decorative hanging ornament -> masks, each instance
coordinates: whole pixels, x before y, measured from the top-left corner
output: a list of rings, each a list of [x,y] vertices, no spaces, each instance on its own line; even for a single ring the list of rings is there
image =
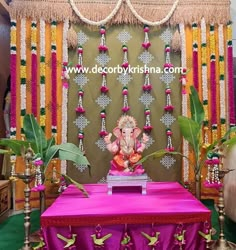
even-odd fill
[[[101,39],[100,44],[98,48],[100,52],[104,52],[108,51],[108,47],[106,45],[106,40],[105,38],[106,30],[105,26],[101,26],[100,31]]]
[[[128,87],[124,86],[126,87],[123,87],[122,91],[123,99],[123,105],[122,110],[123,114],[126,114],[130,109],[129,105],[128,104]]]
[[[41,158],[39,158],[35,159],[32,163],[35,167],[36,168],[35,171],[35,186],[30,190],[33,192],[37,192],[46,190],[45,189],[45,185],[43,183],[42,176],[41,167],[43,164],[43,160],[42,162]]]
[[[186,243],[185,236],[186,230],[183,229],[183,224],[179,224],[181,225],[178,225],[176,229],[176,233],[174,235],[175,240],[174,243],[175,245],[179,246],[179,250],[180,248],[181,250]]]
[[[95,234],[92,234],[91,237],[93,241],[94,247],[95,249],[99,249],[104,248],[105,244],[105,241],[111,237],[113,235],[110,233],[103,236],[102,235],[102,229],[100,225],[97,225],[95,229]]]
[[[107,111],[103,110],[100,112],[101,124],[101,129],[99,133],[100,137],[102,137],[102,138],[107,135],[108,135],[108,133],[106,129],[106,112]]]
[[[143,30],[145,35],[144,40],[143,44],[142,42],[142,47],[147,50],[151,45],[150,41],[149,40],[149,35],[148,37],[149,30],[150,30],[148,25],[144,25],[144,29]]]
[[[133,243],[132,242],[130,234],[128,232],[127,227],[127,223],[125,226],[125,231],[120,243],[121,245],[121,250],[131,250],[132,248]]]
[[[127,45],[123,45],[122,47],[123,53],[124,51],[124,56],[123,60],[122,67],[125,69],[129,67],[128,58],[128,49]]]
[[[151,126],[151,122],[150,118],[151,110],[148,108],[146,108],[144,112],[145,116],[145,124],[143,128],[143,130],[144,130],[146,134],[150,134],[153,128],[153,126]]]

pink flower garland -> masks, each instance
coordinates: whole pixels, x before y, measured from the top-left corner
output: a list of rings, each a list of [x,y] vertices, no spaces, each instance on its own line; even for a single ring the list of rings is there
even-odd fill
[[[51,57],[52,55],[52,70],[51,74],[52,80],[52,124],[53,128],[56,128],[57,124],[57,56],[55,51],[53,51]],[[53,133],[56,133],[56,131],[53,131]]]
[[[11,128],[17,129],[16,128],[16,101],[17,97],[16,88],[16,72],[17,58],[16,54],[11,54],[10,58],[11,72],[11,111],[10,120]],[[12,132],[14,131],[11,131],[11,135],[15,136],[15,130],[13,135]]]
[[[130,109],[129,105],[128,104],[128,87],[123,87],[122,91],[123,99],[123,105],[122,110],[123,114],[126,114]]]

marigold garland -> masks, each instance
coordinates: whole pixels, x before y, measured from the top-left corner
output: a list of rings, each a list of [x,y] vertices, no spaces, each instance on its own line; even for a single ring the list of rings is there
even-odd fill
[[[40,20],[40,64],[39,68],[40,72],[40,125],[44,131],[45,127],[46,117],[45,106],[46,102],[45,77],[46,73],[45,56],[45,21],[41,19]]]
[[[52,93],[51,91],[52,97],[52,102],[51,104],[52,108],[51,112],[52,116],[52,123],[51,128],[52,134],[56,135],[57,133],[57,57],[56,38],[56,31],[57,23],[56,21],[52,21],[51,24],[51,52],[52,68],[51,72],[52,84],[52,89],[51,87]]]

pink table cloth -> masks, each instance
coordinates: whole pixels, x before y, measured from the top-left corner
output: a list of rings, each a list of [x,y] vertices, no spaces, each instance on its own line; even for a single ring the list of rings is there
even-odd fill
[[[208,226],[210,226],[211,212],[189,192],[177,183],[163,182],[165,183],[147,183],[147,195],[142,195],[137,189],[131,188],[117,190],[113,195],[107,195],[107,184],[87,184],[85,187],[91,197],[85,198],[75,186],[71,185],[57,199],[41,216],[41,225],[46,245],[48,250],[55,250],[64,249],[66,242],[58,238],[57,234],[70,238],[72,234],[76,234],[76,239],[69,249],[75,249],[86,250],[99,249],[93,241],[91,236],[97,232],[97,236],[101,237],[108,234],[112,234],[112,236],[104,242],[103,249],[111,250],[130,249],[140,250],[157,249],[169,250],[172,249],[181,249],[177,242],[175,235],[185,230],[183,249],[193,250],[200,249],[205,249],[205,243],[203,238],[199,235],[198,231],[205,231]],[[152,248],[148,246],[149,240],[143,236],[142,232],[151,235],[160,232],[156,245]],[[126,232],[129,235],[132,243],[127,246],[122,245],[121,242]]]

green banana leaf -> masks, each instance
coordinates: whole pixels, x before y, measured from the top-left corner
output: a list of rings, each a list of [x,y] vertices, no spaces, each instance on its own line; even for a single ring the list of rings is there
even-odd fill
[[[47,142],[46,137],[44,132],[37,122],[33,114],[27,114],[24,116],[23,127],[25,135],[27,141],[33,142],[36,144],[36,148],[35,153],[40,153],[42,156],[43,152],[43,148],[44,150],[47,146]]]
[[[63,143],[65,144],[55,145],[51,146],[48,150],[44,160],[45,167],[47,167],[50,162],[53,158],[58,158],[62,160],[69,160],[75,162],[76,164],[89,165],[90,165],[87,159],[80,150],[77,146],[72,143]]]
[[[192,86],[190,86],[190,87],[191,94],[189,94],[190,100],[191,120],[196,121],[199,125],[203,125],[202,124],[204,120],[205,115],[203,105],[200,100],[199,97],[198,93],[194,87]]]
[[[201,126],[195,121],[189,118],[183,116],[179,116],[178,118],[178,122],[180,127],[181,132],[184,138],[189,142],[193,149],[196,157],[198,155],[200,147],[200,138]]]
[[[23,146],[24,147],[28,148],[27,147],[31,146],[34,151],[36,147],[36,146],[34,142],[25,141],[19,140],[17,140],[5,138],[0,140],[0,145],[10,148],[15,155],[20,156],[21,156]],[[4,154],[3,150],[2,153],[3,154]]]

